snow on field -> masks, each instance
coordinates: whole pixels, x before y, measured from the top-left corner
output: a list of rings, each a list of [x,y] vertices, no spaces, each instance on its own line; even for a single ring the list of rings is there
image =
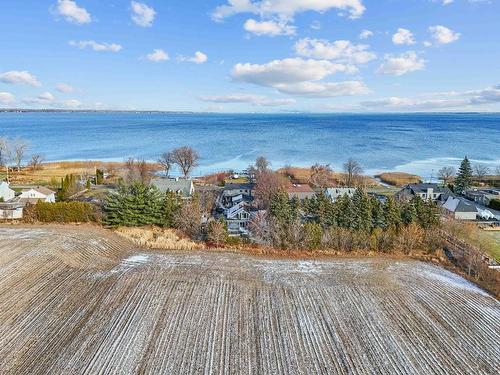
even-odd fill
[[[223,374],[497,374],[500,364],[500,303],[460,277],[433,265],[412,261],[393,261],[386,259],[279,260],[224,253],[139,251],[128,242],[102,230],[85,228],[66,229],[46,227],[42,230],[20,229],[10,232],[0,227],[0,374],[7,374]]]

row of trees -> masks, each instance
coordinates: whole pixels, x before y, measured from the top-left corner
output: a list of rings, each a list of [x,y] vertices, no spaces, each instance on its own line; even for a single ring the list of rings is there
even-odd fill
[[[369,245],[373,235],[378,239],[384,234],[385,240],[377,245],[377,249],[383,251],[390,251],[393,244],[388,238],[389,234],[397,239],[401,234],[418,233],[420,237],[427,230],[439,225],[439,211],[433,202],[424,201],[418,197],[408,202],[397,202],[390,197],[385,204],[367,194],[359,187],[352,198],[346,195],[338,199],[335,203],[321,193],[317,197],[300,202],[297,198],[290,199],[285,192],[279,192],[273,195],[266,215],[258,216],[252,224],[252,231],[259,241],[279,248],[332,248],[343,250],[355,248],[362,249]],[[351,241],[349,247],[345,244],[341,246],[336,241]],[[366,242],[360,244],[361,239]]]
[[[9,178],[9,173],[14,167],[18,172],[20,171],[29,149],[29,142],[21,138],[12,139],[4,137],[0,137],[0,168],[4,169],[7,175],[7,181]],[[38,169],[42,162],[42,156],[38,154],[35,155],[32,155],[31,159],[28,163],[32,169]]]

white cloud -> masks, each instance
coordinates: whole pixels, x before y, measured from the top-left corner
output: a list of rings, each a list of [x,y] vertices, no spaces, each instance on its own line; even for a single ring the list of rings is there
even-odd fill
[[[412,32],[410,30],[402,28],[398,28],[397,32],[393,35],[392,40],[394,44],[399,45],[410,45],[415,44],[414,36]]]
[[[154,49],[154,51],[146,56],[146,59],[153,62],[158,62],[165,61],[169,60],[169,55],[164,50],[160,49]]]
[[[259,36],[265,35],[269,36],[290,35],[295,35],[296,27],[290,25],[283,21],[257,21],[253,19],[248,19],[243,26],[245,30]]]
[[[376,110],[410,111],[443,110],[450,110],[472,106],[496,103],[500,103],[500,85],[496,85],[480,90],[474,90],[463,92],[454,92],[429,94],[423,98],[413,98],[391,97],[372,100],[359,103],[364,107]]]
[[[294,47],[297,54],[301,56],[319,59],[333,60],[338,62],[342,62],[352,64],[364,64],[376,58],[375,54],[366,50],[370,47],[366,45],[356,45],[346,40],[331,41],[306,38],[297,41]]]
[[[323,13],[332,9],[337,9],[347,12],[351,18],[358,18],[364,13],[365,9],[362,0],[264,0],[228,0],[227,4],[218,6],[212,14],[213,19],[218,21],[236,14],[243,13],[251,13],[260,15],[264,17],[273,17],[277,16],[283,19],[291,19],[295,14],[310,11],[314,11]]]
[[[359,36],[359,39],[365,40],[373,36],[375,34],[372,31],[368,30],[362,30],[362,31]]]
[[[12,104],[15,102],[15,98],[14,95],[8,92],[0,92],[0,104],[7,105]]]
[[[121,45],[113,43],[99,43],[95,41],[91,40],[86,40],[88,41],[70,41],[68,45],[76,47],[82,49],[89,47],[95,51],[102,52],[118,52],[124,48]]]
[[[74,92],[74,88],[70,85],[64,83],[61,83],[57,84],[56,88],[59,92],[64,93],[70,93]]]
[[[295,99],[290,98],[274,99],[270,99],[264,96],[247,94],[230,94],[232,95],[216,96],[204,96],[200,97],[200,100],[207,102],[223,104],[243,103],[247,103],[252,105],[263,106],[283,106],[290,105],[296,103]]]
[[[44,92],[37,96],[36,98],[28,99],[23,100],[24,103],[36,105],[43,105],[47,106],[51,105],[55,102],[55,98],[54,95],[49,92]]]
[[[412,72],[424,69],[425,67],[426,61],[418,57],[414,51],[408,51],[408,52],[397,55],[388,54],[384,56],[384,61],[378,69],[376,73],[385,74],[389,74],[399,76]]]
[[[59,105],[65,108],[72,109],[77,109],[82,107],[83,105],[84,104],[80,101],[75,99],[70,99],[68,100],[62,101]],[[95,103],[99,105],[102,103]]]
[[[143,27],[151,27],[153,24],[156,15],[156,11],[151,7],[150,7],[144,3],[133,1],[131,2],[132,18],[133,22],[137,25]]]
[[[342,82],[302,82],[294,84],[279,84],[275,86],[280,92],[287,94],[305,97],[311,97],[320,98],[346,96],[363,95],[370,93],[370,91],[363,81],[344,81]]]
[[[321,22],[316,20],[311,23],[310,28],[314,30],[320,30],[322,25],[321,26]]]
[[[429,31],[432,37],[436,44],[448,44],[454,42],[460,38],[461,34],[441,25],[437,25],[429,27]]]
[[[0,82],[8,84],[22,84],[40,88],[41,84],[36,77],[27,71],[9,71],[4,73],[0,74]]]
[[[197,51],[192,57],[180,56],[178,58],[179,61],[192,62],[197,64],[201,64],[205,63],[208,59],[208,56],[205,54],[199,51]]]
[[[78,6],[76,2],[72,0],[58,0],[58,1],[54,8],[54,13],[63,17],[68,21],[79,25],[89,23],[93,20],[90,14],[85,8]]]
[[[329,97],[347,95],[365,94],[368,90],[362,82],[355,81],[339,82],[317,82],[336,73],[355,73],[357,70],[354,66],[336,63],[326,60],[320,60],[296,58],[289,58],[282,60],[275,60],[265,64],[236,64],[233,69],[231,74],[234,80],[273,88],[283,93],[300,96],[311,97]]]

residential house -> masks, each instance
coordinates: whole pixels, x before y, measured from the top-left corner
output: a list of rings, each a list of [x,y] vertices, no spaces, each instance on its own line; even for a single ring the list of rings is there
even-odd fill
[[[335,187],[333,188],[327,188],[325,191],[325,195],[330,198],[332,202],[336,202],[339,198],[346,195],[352,198],[356,190],[355,188]]]
[[[254,184],[252,183],[229,183],[224,186],[224,190],[223,194],[230,197],[235,196],[241,194],[251,197],[254,186]]]
[[[453,194],[449,188],[433,183],[421,183],[417,184],[411,184],[407,185],[401,190],[396,194],[396,198],[400,201],[410,200],[412,198],[416,196],[420,197],[424,200],[431,200],[435,202],[444,202]]]
[[[292,184],[287,186],[286,190],[290,199],[294,198],[298,198],[300,200],[309,199],[314,198],[316,194],[314,190],[308,185],[294,184]]]
[[[478,213],[476,206],[473,204],[460,197],[449,196],[445,203],[442,206],[446,214],[458,220],[476,220]]]
[[[156,178],[151,181],[151,185],[156,187],[160,191],[164,193],[173,192],[185,199],[189,198],[193,195],[194,191],[194,186],[193,181],[189,179],[169,178]]]
[[[465,197],[475,202],[483,205],[488,206],[493,199],[500,199],[500,189],[474,189],[472,190],[468,190],[463,193]]]
[[[23,217],[23,213],[24,205],[23,203],[15,202],[8,202],[4,203],[0,203],[0,220],[15,220],[22,219]]]
[[[225,219],[228,227],[228,231],[230,235],[240,235],[249,233],[249,225],[252,218],[252,210],[250,205],[243,201],[241,201],[225,211]]]
[[[45,202],[51,203],[55,203],[56,199],[55,196],[55,192],[45,187],[41,186],[31,188],[22,190],[21,194],[19,197],[19,203],[30,203],[35,204],[40,201]]]
[[[10,188],[8,183],[4,182],[0,182],[0,201],[6,202],[10,200],[14,199],[15,195],[15,191]]]
[[[243,235],[248,234],[248,230],[249,224],[252,218],[253,206],[253,190],[254,184],[250,183],[228,183],[225,186],[217,201],[217,210],[221,216],[223,216],[228,226],[229,235]]]

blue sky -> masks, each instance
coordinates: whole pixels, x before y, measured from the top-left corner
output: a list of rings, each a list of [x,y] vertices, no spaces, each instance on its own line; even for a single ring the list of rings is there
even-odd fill
[[[264,2],[253,0],[154,0],[140,1],[112,0],[1,0],[0,27],[0,107],[157,110],[247,112],[309,111],[313,112],[468,111],[500,111],[500,33],[498,28],[500,2],[484,0],[268,0]]]

